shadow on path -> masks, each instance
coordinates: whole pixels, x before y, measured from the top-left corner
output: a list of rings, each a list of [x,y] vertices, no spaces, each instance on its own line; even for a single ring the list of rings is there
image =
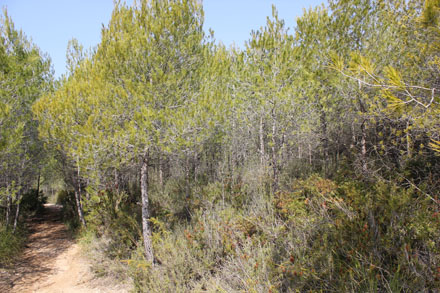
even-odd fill
[[[42,281],[50,275],[56,273],[54,264],[57,256],[64,252],[74,243],[65,226],[62,221],[62,206],[50,204],[46,204],[42,213],[29,220],[28,226],[29,228],[29,235],[26,247],[21,256],[11,266],[0,268],[0,292],[10,292],[16,286],[23,288],[31,286],[33,283]]]

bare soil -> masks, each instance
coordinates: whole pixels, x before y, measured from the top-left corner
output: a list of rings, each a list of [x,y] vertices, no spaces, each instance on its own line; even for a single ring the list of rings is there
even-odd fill
[[[126,292],[127,290],[117,284],[104,280],[96,279],[90,270],[88,262],[82,256],[80,248],[71,236],[62,221],[62,207],[58,205],[47,204],[43,213],[29,221],[28,226],[30,230],[30,235],[25,249],[21,257],[10,267],[0,268],[0,292],[51,292],[55,293],[68,292]]]

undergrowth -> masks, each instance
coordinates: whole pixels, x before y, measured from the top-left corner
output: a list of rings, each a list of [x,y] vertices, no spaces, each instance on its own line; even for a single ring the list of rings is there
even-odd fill
[[[112,257],[107,254],[111,242],[109,238],[103,237],[98,238],[92,231],[83,231],[78,238],[79,239],[79,243],[85,255],[92,265],[91,268],[94,274],[99,277],[107,277],[112,280],[119,283],[127,282],[130,278],[127,267],[127,262],[123,259]]]
[[[26,232],[20,227],[14,234],[11,229],[7,229],[6,227],[2,226],[0,228],[0,266],[6,266],[11,264],[19,254],[22,250],[25,244],[26,238]]]
[[[10,265],[17,259],[24,247],[27,239],[26,225],[24,219],[32,217],[42,211],[44,203],[46,203],[47,197],[40,191],[38,193],[36,189],[32,189],[22,195],[20,209],[21,213],[19,219],[15,232],[14,233],[10,224],[7,228],[5,222],[0,222],[0,266],[5,266]],[[12,210],[12,215],[15,215],[15,205]]]
[[[57,193],[56,198],[56,204],[62,205],[63,207],[62,213],[63,217],[63,221],[68,229],[68,231],[74,235],[77,235],[79,232],[80,224],[78,216],[77,211],[74,192],[67,190],[62,190]]]
[[[179,182],[171,181],[161,190],[154,190],[151,195],[153,209],[152,220],[155,263],[153,267],[144,260],[139,221],[140,210],[129,195],[115,195],[110,192],[102,193],[98,204],[93,207],[93,235],[98,235],[99,241],[90,241],[100,253],[96,268],[98,274],[120,275],[126,267],[137,292],[307,292],[311,291],[338,292],[427,292],[440,287],[440,228],[439,205],[417,190],[381,181],[372,183],[349,179],[332,180],[313,175],[305,179],[294,179],[284,184],[283,188],[273,195],[244,182],[216,182],[193,186],[190,199],[180,194]]]

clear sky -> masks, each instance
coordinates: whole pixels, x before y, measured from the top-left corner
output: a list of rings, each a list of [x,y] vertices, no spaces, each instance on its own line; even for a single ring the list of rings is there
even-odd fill
[[[66,71],[65,59],[67,44],[70,39],[75,38],[87,49],[99,44],[101,27],[109,22],[113,6],[113,0],[0,0],[0,7],[6,7],[10,16],[18,29],[22,29],[42,51],[49,54],[53,62],[56,78]],[[205,20],[205,29],[210,28],[214,30],[216,40],[222,42],[228,46],[234,43],[241,48],[245,41],[249,39],[250,32],[265,25],[267,16],[271,15],[271,7],[274,3],[279,12],[280,18],[284,19],[289,27],[294,27],[296,17],[301,16],[303,8],[320,5],[325,0],[204,0]]]

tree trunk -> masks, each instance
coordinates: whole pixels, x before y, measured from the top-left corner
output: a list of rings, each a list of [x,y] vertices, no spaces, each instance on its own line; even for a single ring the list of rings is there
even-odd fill
[[[159,184],[161,189],[163,190],[163,166],[162,157],[160,153],[159,154],[158,160],[159,174]]]
[[[116,192],[119,193],[119,174],[117,169],[115,169],[114,172],[114,183],[113,187]]]
[[[282,170],[285,168],[286,162],[289,162],[289,154],[286,148],[286,136],[284,132],[281,137],[280,149],[280,153],[278,157],[279,162],[278,163],[278,167],[279,167],[278,171]]]
[[[8,192],[7,196],[7,200],[6,217],[6,227],[8,227],[10,223],[11,207],[12,199],[8,188],[7,192]]]
[[[36,193],[37,198],[39,197],[40,185],[40,169],[39,171],[37,181],[37,195]]]
[[[367,152],[366,145],[366,129],[365,125],[366,121],[363,121],[362,125],[361,123],[361,155],[362,167],[362,171],[365,172],[367,171],[367,161],[366,156]]]
[[[189,154],[186,155],[185,168],[185,196],[187,200],[190,198],[190,158]]]
[[[153,249],[151,239],[151,232],[149,224],[149,213],[148,190],[148,153],[143,159],[141,170],[141,187],[142,209],[142,221],[143,235],[144,247],[146,259],[149,262],[153,265],[154,256],[153,255]]]
[[[327,176],[328,174],[328,169],[330,157],[329,156],[329,141],[327,131],[327,127],[326,114],[323,110],[320,117],[321,127],[321,132],[322,137],[321,139],[323,147],[324,170],[324,175]]]
[[[277,192],[278,188],[278,173],[277,154],[276,135],[276,122],[275,118],[274,111],[272,111],[272,118],[273,122],[272,127],[272,144],[271,148],[272,154],[272,161],[273,177],[273,181],[272,188],[274,193]]]
[[[260,150],[260,158],[261,168],[264,169],[265,167],[265,156],[264,137],[264,128],[263,115],[261,115],[260,119],[259,132]]]
[[[79,186],[75,186],[75,197],[77,208],[78,216],[81,223],[83,227],[86,227],[86,224],[85,220],[82,206],[81,193]],[[78,185],[80,184],[78,179]]]
[[[194,179],[194,183],[197,179],[198,163],[199,159],[198,161],[198,153],[196,152],[194,152],[194,155],[192,165],[192,170],[193,174],[192,175]]]
[[[357,144],[356,132],[355,127],[355,122],[352,122],[351,125],[351,133],[352,137],[351,139],[350,150],[355,148]]]
[[[21,197],[19,193],[17,196],[17,204],[15,216],[14,221],[13,229],[13,233],[15,233],[17,227],[19,215],[20,209],[20,197]]]
[[[407,150],[407,154],[408,158],[411,158],[412,155],[411,150],[411,145],[410,128],[410,119],[408,119],[406,125],[406,136]]]
[[[232,139],[230,153],[231,151],[232,163],[231,174],[235,174],[235,170],[237,166],[237,154],[238,148],[237,144],[236,139],[235,140],[237,134],[236,127],[236,123],[235,119],[233,119],[232,128],[232,132],[233,134]]]
[[[80,174],[80,170],[79,163],[78,164],[77,166],[76,183],[74,183],[75,194],[75,198],[77,206],[77,210],[79,219],[83,227],[86,227],[86,222],[84,216],[82,205],[81,186]],[[79,162],[79,157],[78,156],[78,161],[76,162]]]
[[[366,133],[366,119],[364,118],[361,125],[361,156],[362,170],[365,174],[367,171],[367,155],[366,138],[367,134]],[[362,99],[358,98],[359,106],[361,113],[366,113],[366,106],[362,103]],[[361,90],[361,84],[359,81],[359,90]]]

